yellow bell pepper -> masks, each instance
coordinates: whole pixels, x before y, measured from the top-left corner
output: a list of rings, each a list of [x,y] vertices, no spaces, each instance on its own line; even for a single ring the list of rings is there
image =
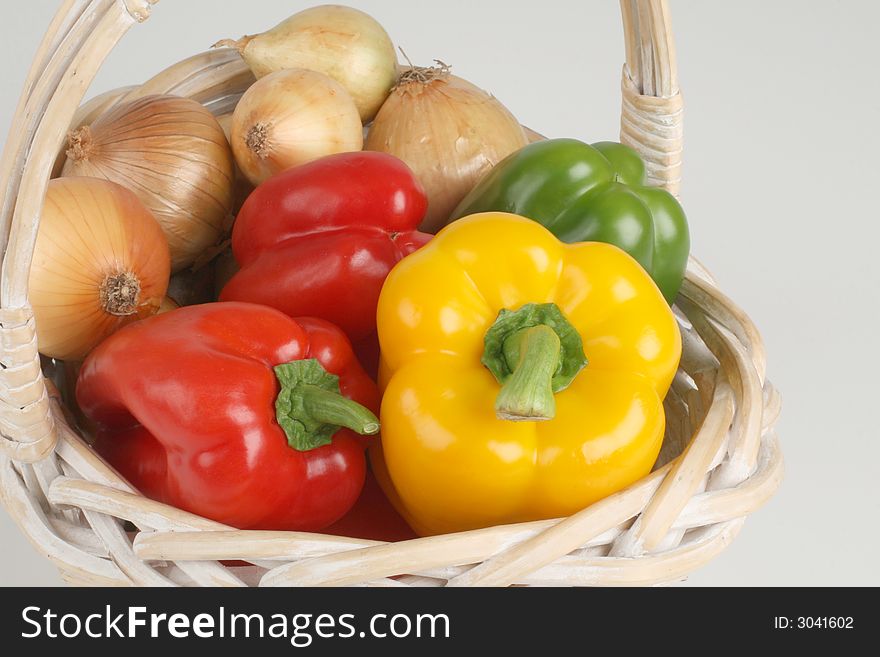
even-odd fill
[[[385,282],[378,305],[378,328],[382,357],[381,446],[372,451],[374,469],[387,494],[418,533],[425,535],[569,515],[648,474],[661,448],[665,425],[662,401],[675,373],[681,353],[681,338],[674,316],[652,279],[633,258],[615,246],[594,242],[563,244],[537,222],[506,213],[476,214],[450,224],[426,246],[398,263]]]

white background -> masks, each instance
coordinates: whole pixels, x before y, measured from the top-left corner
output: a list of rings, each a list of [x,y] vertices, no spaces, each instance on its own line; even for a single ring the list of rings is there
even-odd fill
[[[880,22],[880,2],[670,0],[686,109],[683,202],[691,223],[694,253],[715,273],[724,290],[751,314],[764,334],[769,356],[769,377],[783,394],[784,408],[778,427],[786,459],[786,478],[778,495],[748,520],[738,538],[720,557],[688,578],[695,585],[879,585],[877,551],[878,537],[880,366],[879,166],[880,86],[877,81],[876,25]],[[617,138],[623,40],[616,1],[407,0],[346,0],[374,15],[417,64],[439,58],[453,65],[455,73],[493,92],[527,125],[551,137],[569,136],[591,141]],[[89,94],[140,81],[222,38],[263,31],[307,4],[285,0],[162,0],[147,23],[135,27],[111,55]],[[0,29],[0,131],[6,130],[31,57],[58,3],[48,0],[29,0],[5,11]],[[52,566],[32,549],[5,513],[0,511],[0,585],[48,585],[60,582]]]

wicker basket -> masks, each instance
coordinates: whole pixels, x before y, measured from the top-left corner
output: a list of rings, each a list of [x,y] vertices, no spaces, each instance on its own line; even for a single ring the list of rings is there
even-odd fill
[[[3,348],[0,394],[0,487],[3,503],[38,551],[52,560],[68,583],[96,585],[511,585],[645,585],[678,580],[719,553],[741,529],[745,517],[772,496],[782,478],[782,458],[773,430],[780,399],[765,377],[765,356],[761,338],[749,318],[718,289],[711,276],[693,259],[677,305],[684,340],[681,366],[666,400],[667,436],[655,471],[636,484],[565,519],[526,523],[393,543],[292,532],[239,531],[142,497],[105,464],[72,427],[57,391],[42,371],[28,294],[28,275],[45,189],[69,127],[87,121],[120,100],[153,93],[171,93],[194,98],[218,115],[229,112],[254,78],[234,50],[217,50],[198,55],[167,69],[142,86],[112,91],[76,109],[102,61],[129,27],[148,18],[154,0],[65,0],[49,29],[30,71],[3,155],[0,249],[4,252],[0,320]],[[621,139],[644,155],[652,181],[676,192],[680,175],[682,114],[668,10],[664,0],[621,0],[626,40]],[[228,560],[247,561],[251,566],[223,565]]]

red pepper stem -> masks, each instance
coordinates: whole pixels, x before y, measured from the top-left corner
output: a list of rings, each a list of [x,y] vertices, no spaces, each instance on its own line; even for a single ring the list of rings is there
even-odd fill
[[[553,378],[559,367],[561,345],[558,333],[546,325],[540,325],[519,329],[507,337],[503,343],[504,356],[512,373],[502,386],[495,403],[496,415],[501,419],[516,421],[536,421],[553,419],[556,409],[553,387]]]
[[[335,392],[324,389],[315,385],[304,384],[299,387],[297,392],[301,396],[303,408],[312,421],[322,424],[345,427],[361,435],[372,435],[379,432],[379,421],[373,413],[363,406]]]
[[[328,373],[316,359],[307,359],[278,365],[273,367],[281,387],[275,403],[277,422],[284,432],[291,448],[301,451],[308,451],[331,443],[333,435],[343,426],[363,435],[376,434],[379,429],[379,421],[370,411],[354,401],[346,398],[340,393],[339,378],[335,375]]]

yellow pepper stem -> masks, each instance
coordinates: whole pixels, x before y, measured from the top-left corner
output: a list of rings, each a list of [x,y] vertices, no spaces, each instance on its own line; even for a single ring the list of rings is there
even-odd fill
[[[553,329],[543,324],[517,330],[505,339],[503,345],[503,352],[512,373],[503,385],[496,399],[495,406],[496,415],[501,419],[516,421],[537,421],[553,419],[556,409],[553,387],[553,378],[558,369],[561,352],[560,338]]]
[[[516,310],[502,309],[484,337],[484,350],[481,361],[502,386],[495,405],[496,415],[501,419],[517,421],[535,421],[552,419],[555,415],[554,395],[568,387],[587,362],[580,335],[554,303],[527,304]]]

